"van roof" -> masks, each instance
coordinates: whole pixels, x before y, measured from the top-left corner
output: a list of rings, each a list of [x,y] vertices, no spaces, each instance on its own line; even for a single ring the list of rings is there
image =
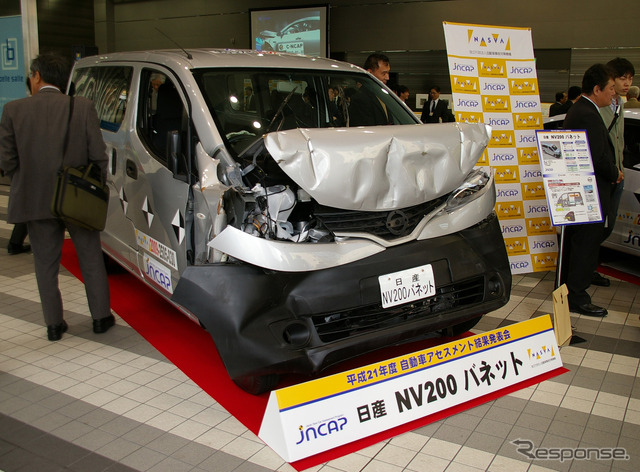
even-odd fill
[[[188,58],[185,52],[179,49],[118,52],[87,57],[78,61],[77,66],[86,66],[100,63],[115,62],[146,62],[172,66],[186,67],[190,69],[214,67],[261,68],[285,68],[354,71],[363,71],[360,67],[351,64],[330,59],[299,55],[295,54],[264,52],[240,49],[186,49],[192,58]]]

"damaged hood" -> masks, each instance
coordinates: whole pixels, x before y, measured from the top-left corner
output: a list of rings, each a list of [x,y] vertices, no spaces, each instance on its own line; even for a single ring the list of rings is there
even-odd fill
[[[491,127],[484,124],[447,123],[445,124],[377,126],[373,127],[318,129],[298,129],[269,133],[264,138],[266,148],[285,173],[320,204],[347,210],[380,211],[414,206],[447,194],[459,186],[481,156],[489,140]]]

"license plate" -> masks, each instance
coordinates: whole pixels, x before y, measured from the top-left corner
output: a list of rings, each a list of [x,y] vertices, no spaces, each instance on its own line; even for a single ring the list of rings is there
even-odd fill
[[[436,295],[433,271],[431,264],[422,266],[380,276],[378,278],[380,287],[382,303],[383,308],[387,308]]]
[[[298,54],[304,54],[304,44],[301,40],[300,42],[288,42],[279,44],[279,50],[283,52],[293,53]]]

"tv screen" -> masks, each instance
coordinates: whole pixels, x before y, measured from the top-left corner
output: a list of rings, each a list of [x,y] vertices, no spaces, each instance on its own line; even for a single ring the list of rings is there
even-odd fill
[[[259,51],[268,51],[285,52],[322,57],[327,57],[328,19],[328,5],[323,5],[300,8],[265,9],[250,9],[251,33],[251,40],[252,48]]]

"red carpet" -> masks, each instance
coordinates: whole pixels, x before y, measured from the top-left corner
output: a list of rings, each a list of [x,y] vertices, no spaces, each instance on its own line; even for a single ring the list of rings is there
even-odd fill
[[[630,283],[637,285],[640,285],[640,277],[621,271],[612,267],[609,267],[601,264],[598,268],[598,272],[624,281]]]
[[[116,274],[110,274],[111,306],[114,311],[168,359],[252,432],[258,434],[268,399],[268,394],[253,396],[238,388],[228,376],[211,338],[201,327],[191,321],[152,290],[124,270]],[[505,389],[492,395],[488,395],[424,418],[291,464],[296,470],[303,470],[350,453],[473,407],[562,373],[567,369],[558,369],[544,375]],[[344,363],[340,367],[327,373],[333,373],[376,362],[403,354],[423,349],[451,340],[438,337],[417,343],[387,349]],[[75,276],[82,280],[76,255],[71,240],[66,240],[63,248],[62,265]],[[295,378],[284,379],[283,385],[296,383]],[[306,380],[298,378],[298,382]]]

